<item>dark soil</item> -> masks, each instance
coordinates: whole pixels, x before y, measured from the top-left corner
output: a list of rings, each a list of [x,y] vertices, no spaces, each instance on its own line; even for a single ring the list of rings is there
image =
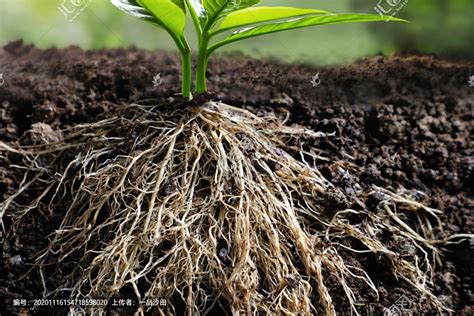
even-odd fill
[[[318,140],[306,145],[323,150],[331,155],[332,163],[321,161],[319,167],[324,176],[350,194],[355,183],[360,183],[368,189],[373,185],[385,187],[415,189],[425,193],[419,200],[444,212],[441,217],[445,232],[436,232],[439,238],[455,233],[473,233],[473,147],[471,142],[473,134],[474,87],[469,87],[468,80],[474,73],[474,62],[439,60],[434,57],[414,56],[374,57],[346,66],[335,68],[317,68],[301,65],[287,65],[250,59],[238,55],[218,58],[211,62],[208,74],[210,89],[218,92],[217,97],[229,104],[247,108],[256,113],[282,115],[286,109],[290,114],[290,123],[298,123],[316,131],[335,132],[336,136]],[[116,104],[149,98],[166,100],[179,90],[179,58],[174,54],[145,52],[134,48],[112,50],[86,51],[76,48],[40,50],[14,41],[0,49],[0,70],[6,82],[0,88],[0,140],[9,143],[30,137],[50,137],[48,132],[83,122],[91,122],[115,112]],[[11,300],[41,298],[43,289],[41,280],[36,271],[26,275],[37,253],[47,245],[47,237],[57,226],[62,214],[46,215],[35,210],[12,231],[11,213],[4,217],[8,243],[4,243],[0,269],[0,315],[18,314],[20,308],[14,307]],[[440,300],[459,314],[474,314],[471,247],[468,241],[446,248],[443,266],[438,266],[434,275],[435,284],[434,291]],[[402,293],[418,300],[403,282],[395,280],[386,270],[382,259],[366,255],[352,258],[354,265],[366,267],[380,293],[379,301],[362,286],[356,295],[377,308],[390,306]],[[19,163],[18,157],[0,155],[0,201],[17,190],[21,180],[21,172],[10,165]],[[350,162],[358,166],[351,175],[341,176],[335,172],[335,161]],[[391,248],[409,256],[410,251],[402,244],[392,243]],[[351,205],[334,197],[334,210]],[[313,88],[310,80],[316,73],[320,74],[321,84]],[[343,311],[347,303],[341,298],[335,297],[338,310]],[[155,87],[152,80],[160,72],[162,83]],[[61,279],[57,277],[56,283],[61,286]],[[27,195],[36,196],[32,189]],[[33,128],[35,133],[25,133]]]

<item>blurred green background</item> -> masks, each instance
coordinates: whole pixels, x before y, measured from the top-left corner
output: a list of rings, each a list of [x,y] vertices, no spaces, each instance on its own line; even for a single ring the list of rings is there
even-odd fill
[[[396,16],[410,20],[410,24],[388,23],[354,24],[316,27],[265,36],[229,45],[220,51],[239,51],[259,58],[266,57],[276,58],[289,62],[299,62],[319,64],[336,64],[379,53],[389,55],[396,51],[417,50],[424,53],[433,53],[451,56],[471,58],[474,54],[474,0],[290,0],[284,1],[262,0],[263,5],[287,5],[323,9],[336,12],[355,12],[376,13],[374,7],[378,6],[390,14],[398,10]],[[109,0],[0,0],[0,45],[12,40],[21,39],[42,48],[57,46],[77,45],[85,49],[92,49],[106,47],[122,47],[132,45],[146,49],[174,50],[174,45],[165,32],[122,13],[110,4]],[[71,21],[72,13],[66,18],[58,8],[64,3],[66,8],[72,7],[72,3],[83,3],[85,7],[88,1],[92,1],[75,20]],[[195,37],[191,27],[187,31],[189,41],[195,47]]]

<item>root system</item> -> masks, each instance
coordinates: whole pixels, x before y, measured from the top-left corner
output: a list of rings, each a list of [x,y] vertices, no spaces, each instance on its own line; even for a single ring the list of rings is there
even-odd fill
[[[289,126],[275,117],[259,117],[245,110],[210,101],[201,107],[181,108],[168,105],[150,106],[137,104],[124,106],[119,116],[61,131],[61,139],[30,146],[17,147],[0,143],[0,152],[21,155],[28,169],[20,190],[0,204],[1,217],[29,186],[43,186],[43,194],[24,207],[18,218],[36,210],[46,213],[64,212],[62,223],[51,237],[49,247],[37,259],[37,266],[42,272],[54,261],[65,268],[64,289],[49,289],[45,280],[45,295],[68,289],[71,298],[111,298],[125,288],[131,289],[140,303],[138,314],[150,309],[145,302],[151,299],[167,299],[167,307],[160,307],[160,314],[175,313],[178,304],[183,304],[189,316],[204,313],[218,303],[233,314],[252,314],[257,313],[306,315],[312,313],[334,315],[336,309],[328,283],[337,283],[355,314],[360,297],[353,295],[352,286],[362,282],[377,295],[377,288],[363,267],[352,264],[343,253],[374,254],[388,261],[395,276],[409,284],[434,307],[444,308],[430,290],[430,278],[440,242],[432,232],[439,212],[414,201],[410,192],[385,188],[361,189],[354,195],[348,195],[325,179],[318,170],[316,160],[329,158],[316,149],[305,149],[292,139],[331,136]],[[415,248],[413,255],[404,256],[384,244],[383,236],[388,233]],[[406,216],[417,216],[419,225],[412,228],[403,221]],[[370,207],[364,202],[372,196],[377,196],[377,205]],[[338,172],[351,172],[341,163]],[[334,213],[334,202],[341,209]],[[354,198],[356,203],[343,203]]]

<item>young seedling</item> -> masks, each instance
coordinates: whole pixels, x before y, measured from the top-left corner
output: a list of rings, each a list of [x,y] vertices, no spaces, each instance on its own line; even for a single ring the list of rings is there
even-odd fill
[[[278,7],[254,6],[260,3],[260,0],[242,0],[238,2],[230,0],[111,0],[113,4],[126,13],[149,22],[166,30],[175,42],[181,55],[182,65],[182,95],[187,99],[191,99],[192,72],[191,51],[184,34],[187,7],[192,18],[198,39],[198,55],[196,72],[195,93],[202,93],[207,91],[206,78],[206,71],[209,58],[216,49],[234,42],[266,34],[319,25],[358,22],[386,21],[388,18],[392,21],[404,21],[396,18],[382,16],[378,14],[337,14],[322,10],[287,7]],[[232,31],[228,36],[221,40],[213,41],[217,35],[228,31]]]

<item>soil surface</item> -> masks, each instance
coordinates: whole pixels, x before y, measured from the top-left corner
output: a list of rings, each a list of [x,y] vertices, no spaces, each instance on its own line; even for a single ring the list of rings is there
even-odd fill
[[[440,237],[461,233],[473,233],[473,149],[472,142],[473,132],[474,88],[468,84],[469,77],[474,74],[474,62],[441,60],[431,56],[399,55],[389,58],[375,57],[359,61],[351,65],[332,68],[320,68],[301,65],[287,65],[269,61],[256,61],[240,55],[218,57],[211,62],[208,73],[210,90],[218,92],[215,96],[228,104],[244,107],[258,114],[290,115],[289,124],[297,123],[317,131],[336,132],[334,137],[319,139],[305,145],[324,150],[331,155],[332,162],[320,161],[319,167],[325,177],[349,194],[356,182],[368,189],[373,185],[396,188],[400,186],[425,193],[419,197],[422,202],[443,211],[442,220],[444,231],[435,233]],[[5,82],[0,84],[0,141],[11,143],[21,140],[54,137],[53,131],[83,122],[92,122],[115,111],[117,104],[146,99],[170,100],[179,90],[179,58],[173,54],[142,51],[134,48],[92,51],[83,51],[76,47],[41,50],[19,42],[12,42],[0,49],[0,70]],[[0,269],[0,315],[18,314],[21,308],[13,306],[13,299],[41,298],[43,290],[41,277],[35,272],[28,274],[35,256],[47,243],[47,236],[53,232],[61,218],[61,213],[50,216],[33,210],[12,233],[11,213],[4,217],[7,242],[3,246]],[[472,284],[472,249],[468,241],[446,247],[443,266],[437,266],[434,275],[434,294],[458,314],[473,315],[474,299]],[[379,301],[362,286],[355,294],[368,304],[388,308],[402,293],[417,301],[406,284],[393,278],[384,268],[383,262],[366,255],[352,258],[366,268],[380,293]],[[20,170],[11,166],[20,162],[14,155],[0,155],[0,201],[15,192],[22,180]],[[353,174],[342,176],[335,172],[336,163],[342,161],[355,165]],[[347,303],[342,296],[335,299],[337,309],[343,311]],[[402,244],[394,244],[390,247],[403,254],[411,251]],[[350,207],[346,202],[335,199],[333,208]],[[320,81],[311,79],[319,73]],[[34,309],[32,314],[40,314],[39,309]],[[25,194],[35,196],[34,190]]]

